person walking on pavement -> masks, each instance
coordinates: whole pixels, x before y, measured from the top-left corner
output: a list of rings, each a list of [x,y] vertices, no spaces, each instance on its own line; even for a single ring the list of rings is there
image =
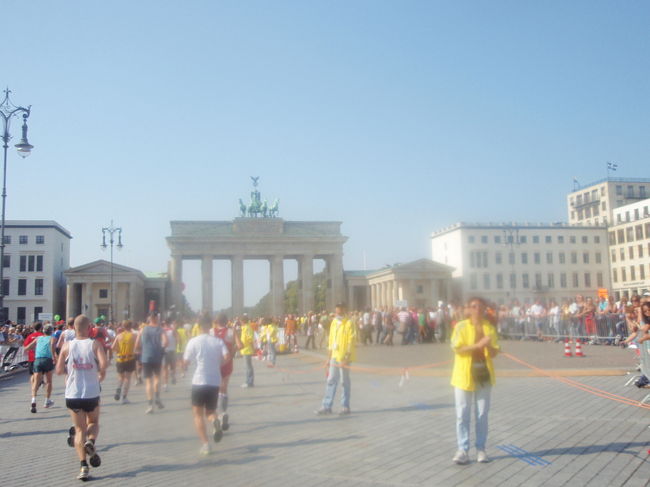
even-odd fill
[[[147,326],[143,327],[136,340],[135,349],[141,351],[141,358],[143,374],[145,380],[146,392],[149,405],[145,414],[152,414],[154,411],[154,402],[159,409],[163,409],[164,406],[160,399],[160,379],[164,350],[167,345],[167,336],[160,327],[157,315],[151,314],[149,318]]]
[[[213,440],[218,443],[222,437],[222,427],[216,412],[217,408],[219,389],[221,382],[221,366],[231,358],[227,348],[222,339],[209,334],[212,324],[209,316],[205,315],[200,318],[201,334],[189,340],[184,355],[185,366],[195,362],[196,366],[192,379],[192,391],[191,395],[194,424],[202,445],[200,451],[200,455],[208,455],[211,451],[206,431],[206,417],[213,427]]]
[[[451,339],[451,346],[455,355],[451,383],[455,391],[456,425],[458,450],[453,458],[453,462],[461,465],[469,463],[468,452],[471,408],[474,408],[476,420],[476,436],[477,462],[486,464],[489,460],[485,450],[488,431],[488,419],[491,389],[495,382],[495,375],[492,359],[500,350],[496,329],[486,318],[487,305],[483,299],[474,297],[468,301],[469,318],[459,322],[454,328]]]
[[[214,327],[210,333],[223,341],[229,353],[229,357],[222,362],[220,370],[221,376],[221,381],[218,396],[219,419],[221,423],[222,430],[226,432],[229,428],[228,401],[228,387],[230,378],[233,371],[233,361],[238,339],[233,328],[228,326],[228,317],[221,312],[214,321]]]
[[[115,393],[114,398],[117,402],[121,400],[122,404],[126,404],[129,402],[127,398],[131,382],[131,378],[136,366],[135,349],[136,336],[132,330],[132,322],[129,320],[125,320],[122,326],[122,330],[116,337],[112,346],[112,349],[115,354],[118,377],[118,386]]]
[[[67,363],[67,374],[65,394],[66,406],[69,409],[73,424],[68,433],[68,445],[75,447],[80,463],[80,472],[77,478],[84,481],[90,479],[88,462],[95,468],[101,466],[101,460],[97,452],[95,444],[99,433],[100,397],[100,382],[104,380],[107,363],[104,347],[96,341],[89,338],[90,319],[83,315],[79,315],[74,322],[76,337],[72,340],[64,343],[56,365],[56,374],[65,375]]]
[[[249,388],[254,386],[254,372],[252,360],[255,352],[254,347],[255,336],[254,335],[254,331],[250,322],[246,321],[241,325],[240,344],[240,352],[245,361],[246,367],[246,381],[240,386],[243,388]]]
[[[349,365],[355,358],[355,352],[356,336],[353,324],[346,316],[346,310],[344,304],[337,304],[335,310],[335,316],[330,326],[329,342],[328,346],[329,354],[328,358],[329,370],[324,398],[320,409],[315,412],[319,416],[331,414],[334,399],[338,383],[340,378],[342,387],[341,406],[340,415],[350,415],[350,403],[351,387]]]
[[[25,347],[26,351],[35,350],[35,358],[33,367],[34,373],[34,378],[31,383],[32,388],[31,409],[31,413],[36,413],[36,395],[44,379],[46,389],[46,396],[44,408],[50,408],[55,402],[51,400],[52,388],[52,375],[54,368],[54,361],[56,360],[55,341],[52,335],[53,331],[53,326],[49,324],[44,327],[45,334],[38,337]]]

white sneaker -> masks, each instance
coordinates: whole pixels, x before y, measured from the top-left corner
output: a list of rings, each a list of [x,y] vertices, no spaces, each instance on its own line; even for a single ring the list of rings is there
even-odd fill
[[[130,404],[130,401],[126,398],[128,397],[122,397],[121,403],[124,404]]]
[[[207,444],[202,445],[202,446],[199,451],[199,454],[203,456],[207,456],[211,453],[211,449],[209,444],[205,443]]]
[[[477,453],[477,462],[480,463],[488,463],[490,460],[485,451],[483,450],[478,450]]]
[[[246,383],[244,383],[239,387],[244,388],[249,388],[249,385]]]
[[[150,405],[145,412],[145,414],[153,414],[154,410],[153,405]]]
[[[469,458],[467,452],[463,450],[458,450],[454,456],[452,460],[455,463],[459,465],[464,465],[468,463],[469,463]]]

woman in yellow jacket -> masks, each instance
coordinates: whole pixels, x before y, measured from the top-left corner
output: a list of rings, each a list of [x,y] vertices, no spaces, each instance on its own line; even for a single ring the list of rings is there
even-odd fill
[[[246,366],[246,381],[242,384],[241,388],[249,388],[254,386],[254,373],[252,361],[252,358],[255,352],[255,345],[254,347],[255,336],[252,323],[246,319],[241,326],[240,341],[240,353],[245,360]]]
[[[329,370],[325,393],[321,408],[314,412],[318,415],[332,414],[332,407],[338,383],[340,377],[342,388],[341,404],[342,408],[339,415],[350,415],[350,397],[351,389],[349,365],[355,358],[356,335],[355,328],[350,319],[345,316],[345,307],[341,304],[337,304],[335,316],[330,326],[329,341]]]
[[[489,461],[485,449],[488,431],[488,417],[491,387],[496,382],[492,359],[500,350],[496,329],[486,318],[486,302],[480,298],[470,298],[466,312],[470,317],[457,323],[452,334],[451,345],[455,355],[451,384],[455,389],[456,422],[458,450],[452,461],[458,464],[465,464],[469,462],[468,452],[469,446],[470,415],[472,407],[476,410],[476,436],[477,462],[484,463]]]

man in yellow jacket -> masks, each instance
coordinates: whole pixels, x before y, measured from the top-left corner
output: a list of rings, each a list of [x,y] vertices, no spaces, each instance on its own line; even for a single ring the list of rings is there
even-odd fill
[[[340,377],[342,388],[341,404],[342,408],[339,415],[350,415],[350,399],[351,389],[349,365],[355,358],[355,351],[356,337],[354,325],[346,316],[344,304],[337,304],[335,315],[330,326],[328,349],[329,353],[329,370],[325,393],[321,408],[314,412],[320,416],[332,413],[332,406]]]
[[[485,448],[488,431],[488,418],[491,388],[495,383],[495,375],[492,359],[500,350],[496,329],[486,318],[486,302],[480,298],[471,298],[468,303],[467,310],[469,318],[461,321],[455,325],[451,339],[451,345],[455,355],[451,384],[455,389],[456,423],[458,449],[452,461],[461,465],[469,463],[468,451],[469,447],[470,414],[473,407],[475,409],[477,462],[484,463],[489,461]]]
[[[241,345],[240,352],[245,360],[246,366],[246,381],[242,384],[241,388],[249,388],[254,386],[254,373],[252,359],[255,352],[255,344],[254,346],[255,336],[252,324],[245,315],[242,321],[240,340]]]

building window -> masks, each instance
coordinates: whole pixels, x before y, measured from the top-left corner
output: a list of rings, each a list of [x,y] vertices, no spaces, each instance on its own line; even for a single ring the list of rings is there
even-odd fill
[[[8,296],[10,293],[10,280],[8,279],[3,279],[3,285],[2,292],[3,296]],[[6,319],[6,315],[4,315],[5,317]]]
[[[566,260],[565,258],[565,254],[564,252],[560,252],[559,255],[559,263],[561,264],[565,264]]]
[[[645,199],[646,195],[646,187],[644,186],[640,186],[639,189],[640,198],[643,199]]]
[[[583,263],[585,264],[589,264],[589,254],[588,252],[584,252],[583,255]]]
[[[6,268],[10,268],[11,264],[11,256],[9,255],[4,255],[3,258],[3,267]]]
[[[24,307],[18,307],[17,310],[17,323],[20,324],[25,324],[26,316],[26,308]]]
[[[564,242],[564,236],[560,235],[557,238],[557,240],[559,244],[563,244]]]
[[[525,272],[522,276],[522,284],[523,288],[528,289],[529,287],[529,275],[526,273]]]
[[[532,237],[532,242],[535,244],[539,244],[540,242],[540,237],[536,235]]]
[[[643,238],[643,226],[641,225],[636,225],[635,228],[635,236],[637,240],[642,240]]]
[[[581,240],[583,244],[587,244],[588,242],[588,237],[586,236],[582,236]]]
[[[553,273],[549,273],[547,276],[547,285],[549,289],[553,289],[555,286],[554,278],[554,274]]]
[[[645,223],[645,237],[646,239],[650,239],[650,223]]]
[[[510,252],[508,258],[510,266],[515,264],[515,254],[514,252]],[[650,244],[649,245],[650,247]]]
[[[33,320],[36,321],[37,321],[40,314],[43,313],[43,307],[39,306],[35,307],[34,306]]]
[[[600,236],[594,236],[594,243],[599,244],[600,242]]]
[[[591,276],[589,272],[584,273],[584,277],[585,287],[590,288],[591,286]]]
[[[624,248],[620,248],[620,260],[622,263],[625,259],[625,253]]]
[[[45,237],[42,235],[37,235],[35,238],[35,243],[38,244],[44,244],[45,242]]]
[[[613,269],[612,274],[614,284],[618,282],[618,276],[617,269]]]
[[[601,264],[602,262],[602,254],[600,252],[596,252],[595,255],[595,261],[597,264]]]
[[[634,248],[633,246],[629,246],[628,249],[628,255],[630,260],[634,259]]]
[[[636,270],[634,265],[630,266],[630,280],[634,281],[636,278]]]
[[[615,191],[616,195],[622,196],[623,194],[623,190],[622,185],[616,185]]]
[[[535,276],[535,288],[537,289],[541,289],[542,287],[542,274],[540,273],[536,273]]]
[[[43,270],[43,257],[42,255],[38,255],[37,257],[36,255],[36,271],[38,272],[42,272]]]
[[[578,288],[579,286],[579,277],[577,272],[574,272],[572,276],[573,278],[573,286],[574,288]]]
[[[577,264],[577,252],[571,252],[571,264]]]
[[[643,245],[641,244],[639,244],[637,249],[638,257],[639,258],[643,258]]]
[[[475,243],[475,237],[473,235],[469,235],[471,236],[468,236],[468,243],[472,244]]]
[[[486,273],[484,274],[483,275],[483,287],[485,290],[489,290],[491,286],[490,275],[491,274]]]
[[[6,245],[10,245],[11,243],[11,235],[5,235],[4,238],[4,244]]]
[[[639,266],[639,278],[641,279],[645,279],[645,269],[643,264],[642,264],[640,265]]]
[[[18,296],[22,296],[26,295],[27,285],[27,279],[19,279],[18,282]]]
[[[35,279],[34,295],[38,296],[42,296],[43,294],[43,279]]]
[[[495,264],[497,265],[501,265],[502,263],[502,253],[500,252],[496,252],[495,255]]]
[[[19,244],[24,245],[28,244],[28,236],[24,235],[20,235],[22,236],[19,236]]]
[[[35,268],[35,257],[34,255],[30,255],[29,257],[28,255],[28,272],[34,272]]]
[[[516,283],[517,279],[516,278],[516,274],[512,273],[511,272],[509,282],[510,280],[510,289],[515,289],[516,287]]]
[[[535,252],[534,255],[534,263],[537,264],[541,264],[541,254],[539,252]]]
[[[99,298],[102,299],[107,299],[108,297],[108,289],[100,289],[99,292]]]
[[[503,289],[503,275],[499,273],[499,274],[496,275],[496,285],[497,289]]]
[[[627,281],[627,274],[626,269],[627,268],[623,267],[621,269],[621,279],[623,282]]]
[[[611,252],[611,259],[612,263],[615,263],[616,261],[616,252],[617,251],[613,250]]]
[[[626,228],[626,239],[628,243],[634,241],[634,228],[631,226]]]
[[[609,245],[616,245],[616,232],[612,231],[610,232],[609,233]]]
[[[576,236],[570,236],[569,240],[571,244],[575,244],[576,242]]]
[[[621,244],[625,242],[625,234],[623,229],[619,229],[618,231],[617,229],[617,236],[618,244]]]
[[[553,253],[551,252],[547,252],[546,255],[546,263],[549,264],[553,264]]]
[[[488,242],[488,237],[484,235],[485,236],[481,236],[481,243],[483,244],[487,244]]]
[[[546,235],[548,236],[545,236],[545,243],[547,244],[551,244],[552,242],[552,237],[550,235]]]
[[[634,196],[634,186],[632,185],[628,185],[627,188],[627,198],[633,198]]]
[[[21,255],[19,259],[19,271],[22,272],[26,272],[27,270],[27,256],[23,255]]]
[[[497,244],[501,244],[501,236],[494,236],[494,243]]]
[[[528,258],[527,253],[523,252],[522,254],[521,252],[521,263],[524,264],[528,264]]]
[[[519,243],[522,244],[526,244],[527,242],[527,237],[525,236],[521,236],[519,239]]]
[[[603,274],[602,272],[598,272],[597,275],[597,286],[600,288],[604,287]]]
[[[416,289],[417,294],[422,294],[423,292],[423,287],[422,285],[418,285]]]

